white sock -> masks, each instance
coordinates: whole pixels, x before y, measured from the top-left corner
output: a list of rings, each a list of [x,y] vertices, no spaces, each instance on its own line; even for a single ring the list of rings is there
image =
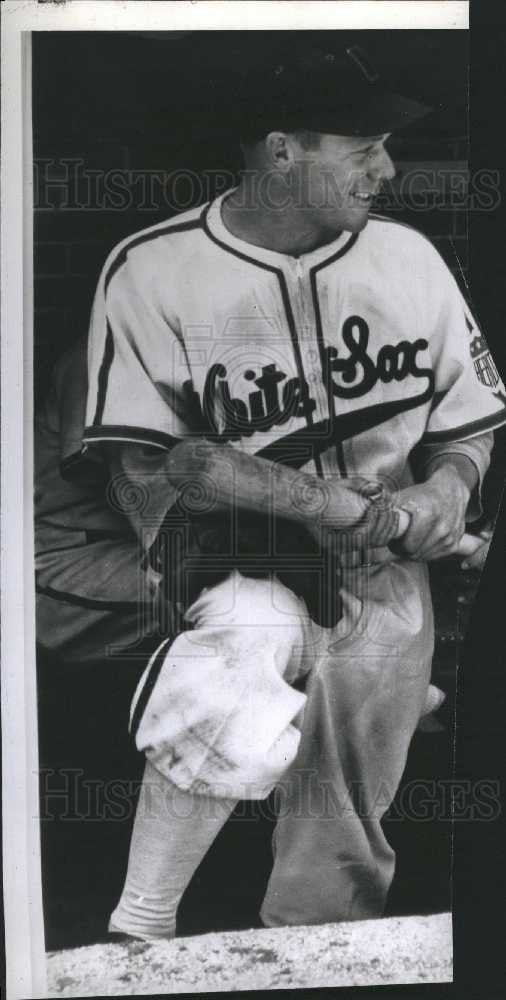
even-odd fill
[[[130,847],[127,876],[120,900],[110,919],[109,930],[122,932],[146,940],[174,937],[179,902],[195,871],[236,804],[235,800],[214,798],[182,791],[164,777],[147,761],[140,793]]]

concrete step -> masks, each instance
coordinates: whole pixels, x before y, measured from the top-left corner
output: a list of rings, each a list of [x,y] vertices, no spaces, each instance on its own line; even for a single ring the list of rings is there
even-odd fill
[[[445,913],[422,917],[414,916],[347,923],[214,933],[156,943],[130,942],[97,945],[50,954],[48,958],[48,997],[139,995],[254,990],[452,982],[452,945],[451,914]]]

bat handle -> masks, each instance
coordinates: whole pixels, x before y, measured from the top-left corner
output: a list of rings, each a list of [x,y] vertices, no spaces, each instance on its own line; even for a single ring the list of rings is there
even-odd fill
[[[457,547],[452,553],[452,555],[457,555],[461,557],[467,557],[473,555],[476,550],[484,543],[485,539],[479,536],[468,534],[464,534],[461,539]],[[410,521],[410,516],[407,511],[399,508],[397,512],[399,516],[398,529],[395,537],[398,538],[402,537],[408,529]]]

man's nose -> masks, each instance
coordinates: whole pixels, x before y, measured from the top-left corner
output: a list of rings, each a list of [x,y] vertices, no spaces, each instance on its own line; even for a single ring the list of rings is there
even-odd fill
[[[386,150],[384,148],[373,161],[369,172],[374,180],[379,181],[392,180],[396,174],[396,169],[392,160]]]

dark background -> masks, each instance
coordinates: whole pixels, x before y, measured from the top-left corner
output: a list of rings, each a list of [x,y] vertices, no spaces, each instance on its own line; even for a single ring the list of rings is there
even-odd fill
[[[194,171],[201,180],[202,201],[222,188],[222,179],[209,171],[236,172],[241,161],[229,120],[237,72],[256,64],[259,52],[279,41],[279,32],[161,34],[95,33],[34,34],[35,276],[35,386],[37,399],[43,395],[52,365],[68,344],[86,332],[93,291],[105,256],[119,240],[174,213],[181,186],[174,171]],[[410,163],[436,167],[470,159],[471,172],[499,169],[499,146],[488,116],[491,99],[502,92],[500,71],[505,49],[505,33],[472,34],[471,109],[474,118],[468,147],[468,37],[466,32],[360,32],[361,45],[370,33],[375,62],[386,74],[403,79],[404,89],[437,109],[430,119],[408,130],[392,150],[404,172]],[[128,824],[65,822],[43,823],[47,945],[51,948],[95,941],[120,885],[128,837]],[[414,225],[433,239],[470,299],[504,377],[506,366],[502,296],[504,267],[499,248],[504,230],[499,209],[466,211],[453,207],[443,186],[433,209],[419,211],[414,194],[400,209],[381,203],[380,209]],[[458,775],[495,778],[504,755],[501,661],[491,650],[501,614],[500,591],[491,581],[503,572],[504,529],[499,530],[465,649],[460,650]],[[249,822],[229,823],[193,884],[182,909],[182,932],[253,925],[269,866],[270,821],[249,815]],[[453,712],[458,641],[476,581],[448,567],[438,571],[434,582],[439,620],[435,678],[450,696],[440,732],[419,734],[414,742],[404,783],[419,778],[449,778],[452,773]],[[491,893],[505,887],[492,860],[499,828],[498,823],[461,825],[455,830],[456,856],[455,880],[457,944],[473,927],[474,953],[460,947],[457,970],[472,983],[478,947],[487,958],[489,972],[498,956],[486,918]],[[434,912],[449,908],[450,824],[446,821],[419,824],[391,811],[388,834],[399,850],[399,866],[388,912]],[[85,721],[77,732],[50,697],[51,710],[42,719],[43,762],[62,767],[86,765],[94,775],[106,775],[111,761],[78,749],[89,736]],[[130,171],[156,171],[167,195],[151,207],[139,208],[138,187]],[[503,479],[503,460],[497,454],[485,493],[488,511],[494,511]],[[121,172],[121,207],[104,204],[104,172]],[[94,733],[109,722],[104,709],[97,709]],[[47,182],[67,175],[71,181],[56,187]],[[132,775],[139,771],[139,760],[131,757]],[[100,194],[88,196],[90,182]]]

